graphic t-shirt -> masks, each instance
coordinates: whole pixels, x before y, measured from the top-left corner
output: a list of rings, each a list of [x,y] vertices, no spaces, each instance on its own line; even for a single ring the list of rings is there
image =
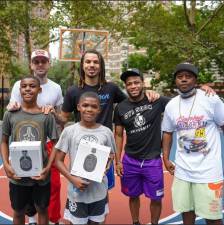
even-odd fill
[[[77,109],[77,105],[80,97],[84,92],[90,91],[94,92],[98,94],[100,98],[100,102],[101,110],[100,114],[98,115],[97,122],[111,129],[112,131],[112,129],[113,103],[118,103],[122,101],[126,98],[125,94],[118,88],[118,86],[113,83],[109,82],[105,84],[104,84],[100,90],[98,85],[94,86],[84,85],[83,89],[76,86],[73,86],[68,89],[64,98],[64,102],[62,106],[62,110],[65,112],[74,112],[76,122],[80,121],[80,115]]]
[[[77,151],[79,144],[82,139],[97,143],[106,146],[111,147],[112,152],[115,152],[115,143],[113,134],[110,129],[106,127],[101,125],[97,128],[93,129],[88,129],[82,126],[78,122],[76,124],[66,127],[63,131],[55,148],[67,154],[68,152],[70,161],[69,166],[69,170],[71,170]],[[73,187],[72,183],[69,183],[68,188],[68,198],[72,201],[88,203],[96,202],[105,198],[107,194],[108,185],[107,184],[107,177],[104,175],[102,183],[91,181],[87,188],[82,192],[79,191],[75,193],[76,195],[74,200],[74,194]]]
[[[125,147],[125,152],[130,156],[139,159],[152,159],[160,156],[161,150],[161,115],[164,111],[167,103],[170,99],[166,97],[161,97],[154,102],[149,102],[146,96],[139,102],[132,102],[127,99],[117,105],[115,109],[114,115],[114,119],[115,125],[120,125],[124,127],[126,131],[127,137],[127,141]]]
[[[177,145],[175,161],[176,165],[175,172],[175,176],[186,181],[198,183],[204,183],[217,182],[222,180],[223,176],[221,156],[221,149],[220,130],[218,126],[224,126],[224,105],[218,96],[205,96],[204,92],[198,89],[196,95],[189,98],[184,99],[179,96],[176,97],[171,100],[166,107],[162,126],[162,130],[168,132],[177,132]]]
[[[43,84],[41,84],[42,92],[38,94],[37,101],[38,106],[42,107],[47,105],[58,106],[62,105],[63,101],[63,98],[61,88],[58,84],[49,79],[47,79],[47,83]],[[10,102],[16,102],[21,103],[22,101],[21,95],[20,92],[20,82],[22,81],[17,81],[14,85],[12,89],[11,95]]]
[[[45,144],[48,136],[52,140],[58,139],[58,134],[56,130],[56,124],[54,116],[51,114],[46,115],[42,113],[29,113],[24,111],[22,109],[12,112],[5,112],[3,119],[2,130],[2,134],[7,135],[5,136],[11,137],[11,141],[41,141],[42,145],[42,149],[43,165],[45,167],[48,161],[48,156],[47,151],[45,148]],[[30,178],[23,178],[17,181],[11,180],[12,183],[28,186],[30,186],[37,182],[37,183],[44,184],[48,183],[50,180],[50,176],[44,181],[36,181]]]

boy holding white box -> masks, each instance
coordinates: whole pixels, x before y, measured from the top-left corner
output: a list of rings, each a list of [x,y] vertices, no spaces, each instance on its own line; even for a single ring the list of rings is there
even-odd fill
[[[108,211],[109,213],[107,195],[107,177],[103,176],[102,182],[91,181],[91,174],[95,169],[100,161],[95,152],[100,151],[97,146],[101,145],[106,146],[111,148],[109,161],[110,163],[115,151],[115,143],[112,131],[108,128],[95,122],[100,110],[100,101],[98,95],[93,92],[86,92],[81,95],[77,108],[81,116],[81,121],[64,129],[58,142],[55,147],[57,151],[56,156],[55,163],[60,172],[69,180],[68,191],[68,195],[64,214],[64,218],[68,220],[73,224],[86,224],[90,222],[99,223],[103,222]],[[87,149],[88,145],[92,146],[90,154],[87,154],[84,161],[80,159],[81,168],[89,172],[90,176],[88,180],[82,178],[71,174],[74,167],[73,162],[74,162],[78,151],[86,150],[80,146],[83,142],[85,146],[85,141],[87,141]],[[64,163],[64,159],[67,152],[70,158],[70,165],[68,169]],[[94,148],[94,144],[88,144],[91,142],[97,143]],[[108,164],[106,168],[110,168]]]
[[[11,205],[14,211],[13,216],[13,224],[25,224],[25,210],[30,201],[34,201],[34,203],[38,213],[38,224],[48,224],[48,217],[47,208],[49,203],[50,193],[50,167],[54,159],[55,152],[51,153],[49,160],[45,145],[48,136],[53,141],[58,140],[58,136],[56,128],[56,123],[53,115],[49,114],[47,115],[42,113],[40,108],[37,104],[37,95],[41,92],[40,81],[36,78],[32,76],[22,78],[20,85],[20,92],[23,100],[20,110],[12,112],[6,112],[4,115],[2,129],[2,138],[1,151],[4,168],[7,176],[10,180],[9,186]],[[9,150],[9,139],[10,137],[12,142],[31,141],[41,141],[40,149],[43,163],[43,169],[39,176],[31,177],[20,177],[16,176],[16,171],[12,168],[12,164],[9,160],[10,151]],[[21,157],[21,161],[23,160],[24,171],[28,169],[29,159],[33,160],[27,155],[29,151],[27,146],[22,153],[25,155]],[[32,165],[36,163],[32,161],[29,164]]]

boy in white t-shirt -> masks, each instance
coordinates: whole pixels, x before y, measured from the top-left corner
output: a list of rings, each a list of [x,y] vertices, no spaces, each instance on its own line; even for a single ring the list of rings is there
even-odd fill
[[[107,178],[105,175],[101,183],[91,181],[87,181],[70,173],[71,167],[75,159],[76,153],[81,140],[86,140],[110,147],[112,159],[115,151],[115,143],[112,131],[108,128],[96,122],[96,119],[100,111],[100,100],[97,93],[91,92],[86,92],[81,95],[77,108],[80,113],[81,121],[65,128],[62,133],[58,142],[55,147],[57,151],[56,156],[55,163],[58,169],[69,181],[68,189],[68,193],[65,211],[64,214],[64,218],[74,224],[87,224],[92,223],[96,224],[101,223],[105,220],[105,215],[109,212],[108,205],[108,183]],[[64,162],[65,156],[68,152],[70,160],[70,167],[68,169]],[[109,169],[109,163],[107,167]]]
[[[162,125],[163,137],[163,157],[164,163],[168,171],[174,176],[174,180],[172,190],[173,206],[175,211],[182,213],[183,221],[184,224],[195,224],[196,215],[206,219],[206,224],[222,224],[222,199],[223,175],[221,153],[220,127],[224,127],[224,104],[217,95],[208,97],[204,95],[202,91],[195,88],[198,74],[198,70],[194,65],[187,63],[180,63],[176,68],[174,73],[175,81],[179,95],[174,98],[167,104]],[[172,136],[173,132],[177,132],[177,147],[176,152],[175,165],[169,160],[169,156],[172,143]]]

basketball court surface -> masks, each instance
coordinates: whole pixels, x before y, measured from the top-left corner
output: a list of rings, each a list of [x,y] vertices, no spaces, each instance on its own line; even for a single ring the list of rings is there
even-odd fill
[[[121,193],[120,188],[120,182],[119,177],[116,176],[116,183],[114,188],[109,191],[109,204],[110,212],[106,220],[106,224],[131,224],[132,222],[131,217],[129,211],[128,202],[128,198]],[[172,177],[164,168],[164,175],[165,195],[163,201],[163,205],[162,212],[159,223],[162,224],[182,224],[181,216],[177,213],[172,210],[171,187],[172,183]],[[10,204],[8,186],[8,180],[4,172],[1,159],[0,160],[0,213],[0,224],[12,224],[12,210]],[[141,199],[140,220],[142,224],[150,224],[149,200],[142,195]],[[61,180],[62,184],[61,193],[61,203],[62,207],[61,214],[63,217],[63,212],[66,200],[67,188],[67,182],[66,180],[62,175]],[[205,224],[204,220],[200,218],[197,218],[197,224]],[[171,158],[174,159],[174,153],[172,150]],[[222,139],[222,146],[224,150],[224,144]],[[67,222],[62,220],[61,223]]]

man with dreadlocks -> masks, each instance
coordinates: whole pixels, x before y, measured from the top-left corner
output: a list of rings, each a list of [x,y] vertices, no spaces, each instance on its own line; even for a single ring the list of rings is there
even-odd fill
[[[105,65],[104,60],[101,54],[95,50],[87,50],[82,56],[80,66],[80,78],[78,86],[74,85],[69,88],[66,93],[64,99],[64,103],[63,103],[61,116],[62,116],[64,120],[68,120],[72,112],[74,113],[76,122],[80,120],[80,116],[76,106],[77,106],[80,96],[85,92],[90,91],[95,92],[99,95],[100,99],[101,107],[101,112],[98,117],[97,122],[102,124],[106,126],[112,130],[112,126],[113,104],[118,103],[125,99],[126,97],[122,91],[118,87],[118,86],[111,82],[107,82],[105,78]]]
[[[80,96],[85,92],[90,91],[97,93],[99,95],[100,101],[101,111],[97,118],[96,122],[101,124],[111,129],[112,129],[113,104],[118,103],[122,101],[126,98],[125,94],[122,92],[118,86],[111,82],[107,82],[105,78],[105,65],[104,60],[101,54],[95,50],[88,50],[84,52],[81,58],[80,69],[80,77],[79,84],[71,86],[67,91],[64,98],[64,102],[62,106],[61,116],[64,122],[68,120],[72,112],[74,113],[75,117],[75,122],[80,121],[80,115],[77,109],[77,105],[79,101]],[[114,169],[112,165],[107,175],[108,179],[108,189],[112,188],[114,185]],[[89,140],[89,141],[93,141],[90,136],[85,138]]]

